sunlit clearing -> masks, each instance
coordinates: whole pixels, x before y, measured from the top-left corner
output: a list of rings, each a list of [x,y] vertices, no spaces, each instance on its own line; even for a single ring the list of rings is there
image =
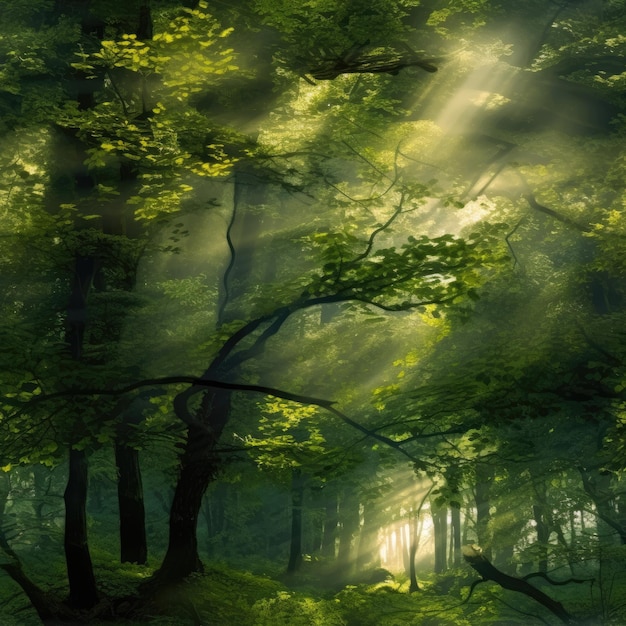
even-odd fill
[[[393,572],[403,571],[407,568],[411,544],[414,543],[416,547],[416,562],[430,560],[434,551],[433,542],[434,533],[428,495],[430,486],[429,482],[417,478],[411,469],[399,472],[390,479],[388,487],[389,496],[386,500],[385,517],[389,522],[378,529],[376,545],[371,547],[378,553],[371,560],[378,561],[382,567]]]
[[[405,567],[405,563],[409,553],[411,542],[411,526],[408,522],[404,523],[400,522],[395,525],[391,524],[379,530],[379,551],[380,563],[382,567],[394,572],[403,571]],[[417,548],[416,559],[420,561],[431,556],[433,552],[433,534],[434,530],[429,505],[425,504],[417,522],[416,535]],[[407,516],[412,512],[405,512]]]

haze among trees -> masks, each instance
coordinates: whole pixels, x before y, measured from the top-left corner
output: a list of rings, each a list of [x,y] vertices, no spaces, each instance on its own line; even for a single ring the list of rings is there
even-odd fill
[[[6,624],[343,625],[626,624],[626,6],[622,0],[499,1],[491,0],[239,0],[5,0],[0,5],[0,284],[0,624]]]

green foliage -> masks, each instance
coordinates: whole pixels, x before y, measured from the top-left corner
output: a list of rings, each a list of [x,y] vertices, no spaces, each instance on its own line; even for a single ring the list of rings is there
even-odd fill
[[[91,455],[92,545],[102,591],[113,596],[128,595],[153,569],[117,565],[116,512],[95,496],[114,492],[116,477],[109,449],[126,423],[124,441],[142,451],[152,540],[162,552],[175,461],[185,426],[173,421],[172,402],[183,385],[122,398],[71,395],[75,389],[109,389],[150,376],[211,371],[229,380],[253,381],[330,398],[382,438],[375,446],[319,409],[272,398],[261,402],[236,397],[219,453],[256,462],[230,464],[205,505],[207,527],[220,512],[224,523],[200,543],[235,559],[250,555],[261,539],[282,558],[285,499],[280,483],[296,468],[309,478],[308,544],[319,545],[322,496],[348,484],[367,519],[373,502],[382,510],[377,525],[404,520],[416,497],[413,483],[393,506],[380,504],[400,482],[387,473],[399,448],[410,456],[417,475],[435,480],[434,503],[463,510],[468,535],[477,534],[472,489],[486,472],[492,513],[486,536],[496,555],[512,548],[507,566],[548,559],[550,565],[576,567],[584,557],[602,577],[590,601],[563,594],[578,615],[621,620],[612,582],[624,555],[609,555],[589,529],[602,509],[619,528],[626,457],[624,303],[625,299],[623,114],[613,126],[566,137],[576,107],[556,107],[515,90],[531,75],[552,86],[550,73],[624,112],[624,3],[514,4],[472,0],[425,3],[409,0],[208,3],[154,2],[154,34],[139,33],[139,2],[95,1],[86,13],[60,15],[61,2],[10,0],[0,6],[0,134],[0,245],[2,301],[0,307],[0,469],[10,483],[1,527],[41,582],[64,595],[60,505],[64,476],[49,478],[49,499],[36,490],[35,470],[62,466],[69,444]],[[459,572],[411,596],[399,584],[349,587],[333,595],[286,588],[268,579],[215,566],[163,600],[161,623],[198,619],[247,624],[451,624],[526,623],[496,586],[481,588],[466,605],[467,579]],[[448,53],[427,76],[417,67],[379,73],[341,73],[361,54],[383,59],[403,48],[425,58]],[[83,307],[67,312],[78,258],[91,258],[99,267]],[[0,591],[10,611],[27,619],[23,599],[9,585]],[[68,331],[84,323],[80,359],[68,353]],[[532,505],[542,509],[549,538],[539,539]],[[501,67],[526,55],[534,73]],[[40,556],[33,546],[46,533],[56,546]],[[336,68],[333,80],[310,80],[312,71]],[[562,114],[547,133],[539,120]],[[267,473],[279,484],[264,492]],[[37,518],[30,497],[47,512]]]

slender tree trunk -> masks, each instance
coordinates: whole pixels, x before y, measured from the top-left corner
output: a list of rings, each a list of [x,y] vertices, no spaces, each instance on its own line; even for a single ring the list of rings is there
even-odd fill
[[[79,609],[89,609],[97,603],[98,597],[94,573],[88,546],[86,515],[86,504],[88,481],[88,466],[85,451],[71,449],[69,455],[69,475],[64,497],[66,513],[64,543],[70,591],[69,601],[72,606]]]
[[[120,556],[121,562],[143,564],[147,563],[147,543],[145,525],[145,512],[142,481],[137,450],[127,445],[118,442],[115,446],[115,458],[118,471],[118,497],[120,524]]]
[[[292,513],[291,520],[290,549],[289,559],[287,569],[287,573],[294,573],[300,569],[302,562],[302,519],[304,495],[304,480],[300,469],[295,467],[292,471],[291,502],[291,509]]]

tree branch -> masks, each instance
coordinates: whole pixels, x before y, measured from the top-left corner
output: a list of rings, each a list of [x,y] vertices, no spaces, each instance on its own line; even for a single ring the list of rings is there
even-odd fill
[[[571,624],[573,620],[571,616],[565,609],[561,603],[553,599],[523,579],[507,575],[495,567],[481,552],[480,548],[469,545],[463,547],[463,556],[466,562],[481,576],[483,580],[490,580],[495,582],[503,588],[513,591],[521,593],[533,599],[550,611],[565,624]]]
[[[141,380],[117,389],[72,389],[33,397],[19,413],[36,404],[62,397],[79,396],[118,396],[148,386],[178,384],[184,383],[203,388],[215,388],[234,391],[244,391],[260,393],[277,397],[302,404],[308,404],[318,406],[328,411],[338,417],[345,423],[362,433],[396,450],[413,462],[419,461],[416,457],[402,448],[402,441],[396,441],[375,432],[363,426],[334,407],[335,401],[308,396],[290,392],[273,387],[241,383],[231,383],[214,379],[202,378],[190,376],[181,375]],[[206,426],[192,418],[190,422],[183,419],[187,423],[206,430]]]

